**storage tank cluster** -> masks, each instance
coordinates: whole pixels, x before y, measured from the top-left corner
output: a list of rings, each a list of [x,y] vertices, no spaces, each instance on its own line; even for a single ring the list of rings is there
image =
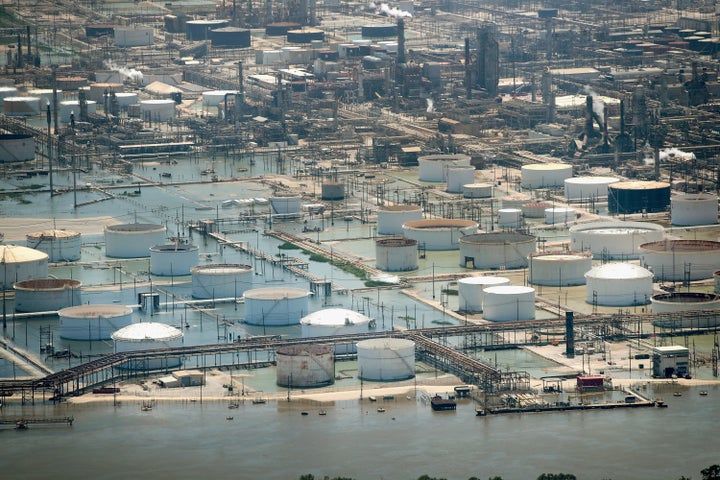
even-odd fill
[[[453,250],[458,249],[460,240],[464,237],[475,234],[478,230],[478,226],[477,222],[471,220],[455,219],[428,219],[424,220],[409,221],[403,224],[402,229],[405,237],[417,241],[419,246],[428,250]]]
[[[386,205],[379,208],[377,214],[377,230],[378,234],[387,235],[396,235],[403,234],[403,223],[414,221],[421,220],[423,216],[423,211],[421,207],[416,205]]]
[[[415,342],[406,339],[394,338],[378,338],[357,342],[357,349],[359,378],[371,381],[398,381],[415,377]]]
[[[485,294],[484,289],[496,286],[510,285],[510,279],[505,277],[493,276],[472,276],[458,279],[459,310],[463,312],[474,313],[483,311],[483,302]]]
[[[332,385],[335,378],[334,351],[332,346],[319,344],[289,345],[277,348],[275,357],[276,361],[276,382],[278,386],[289,388],[314,388]]]
[[[28,134],[10,134],[4,133],[0,135],[0,163],[8,163],[29,161],[35,159],[35,140],[33,136]]]
[[[254,274],[253,266],[241,264],[206,264],[191,268],[192,297],[197,299],[228,298],[239,298],[252,286]]]
[[[52,312],[65,308],[81,304],[81,287],[82,283],[78,280],[71,279],[49,278],[38,278],[15,282],[13,286],[15,293],[15,310],[19,312]]]
[[[155,322],[142,322],[126,326],[112,333],[111,337],[114,343],[114,351],[118,353],[179,347],[183,345],[184,333],[180,330],[172,326]],[[168,355],[150,359],[131,359],[120,366],[120,368],[139,371],[175,368],[182,364],[182,357]]]
[[[132,323],[132,308],[125,306],[111,305],[81,305],[64,308],[58,311],[60,323],[59,334],[62,339],[86,341],[109,340],[114,332]]]
[[[529,281],[531,284],[548,286],[567,286],[582,285],[586,283],[585,274],[592,269],[592,254],[588,252],[559,251],[554,252],[540,252],[532,253],[529,257]]]
[[[681,226],[711,225],[718,223],[718,197],[714,195],[702,193],[684,194],[672,196],[670,200],[671,206],[671,221],[672,225]]]
[[[535,319],[535,288],[525,286],[499,285],[485,288],[483,302],[483,316],[484,320],[501,322],[506,321],[523,321]]]
[[[373,320],[365,315],[351,310],[340,308],[327,308],[309,314],[300,319],[301,331],[302,338],[313,337],[320,337],[338,335],[347,335],[359,333],[366,333],[372,329],[374,324]],[[339,354],[354,353],[356,349],[354,344],[336,344],[334,353]]]
[[[405,238],[386,238],[376,240],[376,268],[383,271],[396,272],[409,271],[418,269],[418,241],[413,239]]]
[[[528,256],[536,250],[536,236],[518,232],[491,232],[465,236],[460,239],[460,266],[464,268],[471,268],[480,270],[525,268],[528,264]]]
[[[309,291],[297,288],[268,287],[248,290],[244,291],[245,305],[245,322],[250,325],[271,326],[283,326],[299,324],[301,318],[308,313],[308,301]]]
[[[634,259],[638,258],[640,245],[661,240],[666,236],[662,226],[644,222],[606,222],[602,221],[571,226],[569,230],[571,242],[570,249],[574,251],[591,251],[596,259],[619,260]]]
[[[653,272],[658,281],[691,281],[712,278],[713,274],[720,262],[720,242],[703,240],[665,240],[643,244],[639,247],[641,264]]]
[[[643,305],[649,303],[653,291],[652,284],[653,276],[652,272],[640,266],[627,263],[606,263],[593,268],[585,274],[586,282],[586,302],[593,305],[612,306],[624,306]]]
[[[48,254],[48,262],[75,261],[81,259],[81,234],[78,232],[54,229],[35,232],[26,235],[26,246],[28,247]]]
[[[40,279],[48,277],[48,254],[37,250],[21,246],[9,245],[0,245],[0,284],[3,290],[10,290],[15,282],[33,279]]]
[[[608,185],[608,211],[612,214],[621,214],[644,213],[661,212],[667,210],[670,203],[670,184],[666,182],[650,181],[627,181],[625,182],[618,182]]]
[[[559,187],[563,186],[565,180],[572,177],[572,165],[560,163],[547,163],[545,164],[537,164],[525,165],[521,167],[521,187],[531,189],[554,187]]]
[[[447,182],[447,169],[453,167],[470,167],[471,157],[463,154],[437,154],[435,155],[427,155],[418,157],[419,173],[419,180],[430,182]]]
[[[602,200],[607,198],[608,194],[608,186],[619,181],[617,177],[595,176],[582,176],[564,179],[564,183],[566,200],[569,202],[581,202]]]
[[[170,244],[161,244],[150,247],[150,273],[154,275],[163,276],[182,276],[190,274],[193,267],[197,266],[199,259],[199,246],[180,242]]]
[[[106,254],[109,257],[120,258],[141,258],[150,257],[150,247],[165,243],[166,227],[158,224],[150,224],[134,223],[132,224],[123,224],[106,226],[104,232],[106,247]]]

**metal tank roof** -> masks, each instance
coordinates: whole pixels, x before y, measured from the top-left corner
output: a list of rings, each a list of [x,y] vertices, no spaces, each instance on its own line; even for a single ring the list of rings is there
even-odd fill
[[[56,238],[58,239],[75,237],[80,235],[79,232],[63,230],[55,229],[48,229],[27,234],[27,238]]]
[[[254,268],[250,265],[242,264],[206,264],[192,267],[191,272],[194,274],[216,274],[221,275],[241,273],[252,272]]]
[[[288,345],[276,348],[276,354],[281,355],[326,355],[334,352],[334,348],[330,345],[316,344],[308,344],[304,345]]]
[[[607,263],[593,268],[585,274],[585,278],[609,279],[639,279],[652,278],[654,274],[641,266],[627,263]]]
[[[297,288],[273,287],[266,288],[260,288],[248,290],[244,292],[244,297],[259,300],[279,300],[289,298],[298,298],[307,297],[310,293],[309,291]]]
[[[592,253],[587,251],[581,252],[573,251],[551,252],[535,252],[530,255],[533,259],[538,260],[538,259],[547,262],[565,262],[580,259],[592,258]]]
[[[382,350],[386,349],[391,350],[406,348],[414,346],[416,344],[411,340],[396,338],[377,338],[360,341],[357,345],[358,347],[369,350]]]
[[[132,224],[126,224],[110,225],[105,227],[106,231],[119,232],[124,232],[131,233],[152,231],[165,230],[165,226],[158,224],[152,224],[134,223]]]
[[[111,338],[116,341],[134,342],[157,341],[168,341],[180,339],[184,336],[183,332],[176,328],[166,324],[154,322],[143,322],[129,325],[118,330],[112,334]]]
[[[13,287],[17,290],[40,291],[50,291],[70,289],[76,289],[81,287],[82,283],[81,281],[73,279],[59,278],[42,278],[38,279],[30,279],[13,283]]]
[[[97,305],[81,305],[64,308],[57,313],[65,317],[84,318],[111,317],[129,315],[133,312],[132,308],[126,306],[107,304]]]
[[[490,232],[488,233],[483,233],[468,235],[461,238],[459,242],[471,244],[498,244],[521,243],[536,240],[535,236],[518,232]]]
[[[386,212],[411,211],[421,210],[422,207],[417,205],[387,205],[379,207],[379,211]]]
[[[646,190],[664,188],[670,188],[670,184],[666,182],[654,181],[641,181],[632,181],[616,182],[610,185],[609,188],[620,190]]]
[[[691,252],[705,252],[720,251],[720,242],[705,240],[663,240],[661,241],[646,243],[639,246],[641,250],[656,252],[686,253]]]
[[[556,170],[563,170],[568,168],[572,168],[572,164],[556,163],[544,163],[540,164],[530,164],[522,166],[522,169],[527,170],[549,171]]]
[[[13,245],[0,245],[0,262],[9,264],[10,263],[20,263],[46,260],[49,258],[48,254],[31,248]]]
[[[454,219],[425,219],[423,220],[415,220],[406,222],[403,226],[414,229],[438,229],[457,228],[477,226],[477,222],[472,220]]]
[[[372,320],[368,317],[352,310],[337,308],[330,308],[313,312],[299,320],[301,324],[309,324],[319,326],[333,326],[352,325],[368,323]]]

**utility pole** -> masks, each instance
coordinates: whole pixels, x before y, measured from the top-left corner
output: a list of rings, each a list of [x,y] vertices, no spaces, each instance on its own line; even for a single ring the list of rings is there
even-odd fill
[[[52,143],[51,126],[52,120],[50,102],[47,102],[46,109],[47,132],[48,148],[48,160],[49,176],[50,196],[53,197],[54,195],[53,179],[52,162]]]

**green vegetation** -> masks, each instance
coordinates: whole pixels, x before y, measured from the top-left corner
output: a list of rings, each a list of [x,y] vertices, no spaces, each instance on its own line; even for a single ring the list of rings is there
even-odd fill
[[[36,190],[41,189],[46,187],[46,185],[40,184],[33,184],[31,185],[17,187],[20,189],[23,190]]]
[[[298,250],[301,248],[300,247],[289,242],[286,242],[278,246],[278,249],[283,250]]]
[[[32,202],[24,198],[24,194],[21,192],[8,192],[4,193],[0,193],[0,200],[14,200],[20,204],[31,204]]]
[[[444,320],[434,320],[430,322],[437,325],[452,325],[452,322],[451,322]]]

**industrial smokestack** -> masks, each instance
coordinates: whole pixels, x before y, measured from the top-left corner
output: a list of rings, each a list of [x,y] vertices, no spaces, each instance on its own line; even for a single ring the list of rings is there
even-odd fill
[[[397,23],[398,41],[398,46],[397,63],[402,64],[406,63],[405,41],[404,20],[401,18],[399,18]]]
[[[238,86],[238,90],[240,94],[244,94],[244,73],[243,62],[241,61],[239,62],[238,63],[238,82],[239,82]]]
[[[566,311],[566,327],[565,325],[566,330],[565,334],[566,338],[566,358],[574,358],[574,349],[575,351],[574,342],[574,311]]]
[[[470,39],[466,37],[464,47],[464,57],[465,75],[465,79],[466,97],[468,100],[472,99],[472,83],[470,51]]]
[[[625,132],[625,112],[624,101],[622,98],[620,101],[620,135],[623,135]]]

